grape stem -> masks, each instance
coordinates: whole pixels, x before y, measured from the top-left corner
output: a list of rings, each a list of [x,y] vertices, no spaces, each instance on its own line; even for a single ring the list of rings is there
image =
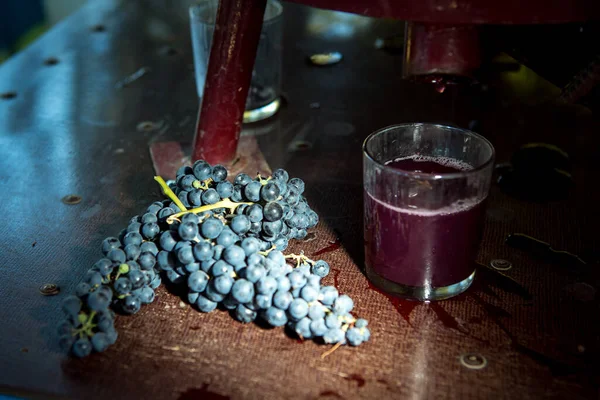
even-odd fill
[[[299,255],[295,254],[289,254],[284,256],[286,260],[291,259],[295,261],[296,263],[296,267],[300,266],[302,262],[305,262],[311,265],[312,265],[316,262],[306,257],[302,251]]]
[[[208,178],[207,180],[201,181],[197,180],[193,182],[192,186],[196,189],[200,189],[205,190],[209,189],[209,186],[208,186],[213,180],[212,178]]]
[[[93,319],[96,315],[96,311],[91,311],[88,317],[85,313],[79,314],[87,317],[85,321],[82,325],[82,327],[74,331],[73,336],[79,335],[82,339],[84,334],[91,337],[95,334],[91,331],[97,325],[92,323]]]
[[[180,209],[181,210],[185,212],[187,209],[175,194],[169,187],[166,183],[163,178],[159,176],[154,176],[154,180],[158,182],[162,189],[164,194],[168,196]]]
[[[200,207],[188,210],[182,211],[178,213],[170,215],[166,220],[167,223],[172,224],[175,220],[177,218],[189,213],[193,213],[196,214],[215,209],[222,208],[227,208],[232,212],[239,206],[243,204],[249,205],[253,203],[247,202],[234,202],[227,198],[214,204],[202,206]]]
[[[321,355],[321,359],[324,359],[335,351],[342,345],[342,341],[336,343],[333,347],[325,352]]]
[[[271,248],[264,251],[259,251],[258,253],[266,257],[270,252],[276,249],[276,246],[274,245],[273,244]]]
[[[258,178],[260,183],[264,186],[265,185],[273,178],[269,176],[266,179],[262,178],[262,177],[260,173],[257,173],[257,178]]]

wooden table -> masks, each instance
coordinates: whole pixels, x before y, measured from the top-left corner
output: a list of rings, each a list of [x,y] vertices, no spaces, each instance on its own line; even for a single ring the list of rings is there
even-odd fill
[[[374,48],[375,39],[403,33],[403,24],[285,4],[284,107],[275,119],[245,128],[245,134],[254,135],[272,168],[283,167],[307,182],[307,199],[323,220],[311,239],[291,246],[290,251],[317,252],[334,267],[326,281],[356,299],[356,313],[370,320],[372,341],[358,348],[343,348],[321,360],[326,347],[286,336],[280,329],[266,330],[253,324],[241,325],[224,312],[200,314],[163,287],[155,301],[134,316],[118,318],[119,341],[106,352],[80,360],[70,359],[59,351],[54,330],[62,316],[58,306],[100,256],[100,241],[119,232],[129,219],[159,197],[148,149],[152,142],[177,141],[190,146],[197,109],[186,2],[105,0],[92,2],[0,67],[0,185],[4,222],[0,226],[0,391],[26,397],[195,399],[200,398],[453,398],[597,398],[599,341],[597,278],[576,268],[549,262],[503,244],[508,233],[523,232],[586,258],[593,272],[600,247],[598,232],[598,123],[591,114],[577,107],[558,106],[550,102],[526,106],[494,91],[482,96],[471,90],[449,90],[440,95],[430,87],[401,80],[401,55]],[[473,117],[482,120],[482,132],[496,145],[498,162],[506,162],[519,145],[537,140],[557,144],[572,155],[575,186],[566,200],[540,203],[517,200],[493,187],[479,262],[486,265],[493,259],[509,260],[514,267],[505,272],[530,293],[530,298],[493,272],[480,273],[469,292],[452,300],[428,304],[401,302],[371,289],[363,274],[361,141],[371,132],[389,124],[410,121],[446,122],[466,125]],[[312,67],[304,61],[309,54],[340,50],[345,60],[328,68]],[[45,283],[57,283],[62,291],[56,296],[42,296],[38,288]],[[60,200],[71,193],[82,197],[77,205],[67,205]],[[523,97],[531,100],[542,86],[534,85]],[[138,72],[139,78],[122,86],[126,77]],[[58,63],[45,63],[52,56]]]

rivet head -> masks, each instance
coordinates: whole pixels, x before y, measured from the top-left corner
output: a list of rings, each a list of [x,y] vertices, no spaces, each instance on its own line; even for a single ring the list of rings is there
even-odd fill
[[[486,358],[481,355],[472,353],[468,353],[460,356],[460,361],[463,366],[467,368],[477,370],[485,368],[487,366],[487,362]]]
[[[75,205],[81,202],[82,201],[82,197],[77,195],[72,194],[64,196],[62,199],[61,199],[64,204],[71,205]]]
[[[57,295],[60,291],[60,289],[58,285],[50,283],[47,283],[40,286],[39,290],[42,295],[46,296],[50,296]]]
[[[502,259],[495,259],[490,262],[490,266],[495,269],[497,270],[504,271],[508,270],[512,268],[512,264],[510,261]]]

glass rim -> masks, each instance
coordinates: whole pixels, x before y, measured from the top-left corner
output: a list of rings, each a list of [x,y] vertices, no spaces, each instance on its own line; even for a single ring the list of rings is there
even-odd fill
[[[279,0],[268,0],[268,4],[272,4],[276,9],[274,14],[268,18],[263,18],[263,25],[270,23],[282,17],[283,11],[283,6]],[[189,13],[191,18],[199,18],[200,16],[196,14],[196,10],[197,10],[205,3],[212,2],[216,2],[218,7],[219,0],[204,0],[194,4],[189,7]],[[215,26],[215,22],[201,21],[197,21],[197,22],[211,27]]]
[[[382,168],[392,173],[399,175],[427,180],[437,180],[463,178],[467,176],[474,175],[488,167],[495,160],[495,150],[491,142],[481,135],[467,129],[453,126],[433,123],[404,123],[391,125],[378,129],[367,136],[363,143],[362,148],[363,155],[367,157],[368,159]],[[482,164],[472,169],[458,172],[442,173],[428,173],[407,171],[391,167],[376,160],[374,156],[368,151],[367,146],[368,142],[376,136],[392,129],[401,128],[417,127],[420,126],[428,126],[453,130],[482,141],[490,148],[491,152],[490,157]]]

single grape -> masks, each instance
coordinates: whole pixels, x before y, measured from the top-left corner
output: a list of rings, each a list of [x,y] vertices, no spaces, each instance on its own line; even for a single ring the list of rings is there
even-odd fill
[[[328,275],[330,270],[328,263],[323,260],[318,260],[312,265],[311,270],[312,273],[320,277],[324,277]]]
[[[289,186],[292,186],[297,190],[299,194],[302,194],[304,192],[305,188],[305,184],[303,180],[299,178],[292,178],[287,182]]]
[[[294,206],[294,209],[295,213],[302,214],[306,213],[309,209],[309,208],[305,200],[300,200],[296,206]]]
[[[87,356],[91,353],[92,349],[92,346],[90,342],[87,338],[80,338],[74,342],[72,349],[73,354],[77,357],[82,358]]]
[[[238,302],[229,294],[223,301],[221,304],[228,310],[234,310],[237,308],[238,304]]]
[[[320,289],[319,299],[323,304],[328,305],[330,306],[334,304],[339,295],[338,291],[335,287],[331,286],[325,286]]]
[[[244,194],[247,199],[252,202],[256,202],[260,201],[260,193],[262,186],[260,182],[256,181],[252,181],[244,187]]]
[[[82,282],[78,284],[76,288],[76,296],[80,297],[84,297],[86,295],[90,293],[91,287],[88,283],[84,282]]]
[[[247,303],[251,301],[254,296],[254,287],[253,283],[247,280],[243,279],[237,279],[233,285],[231,292],[233,298],[240,303]]]
[[[259,204],[252,204],[245,209],[245,212],[251,222],[258,222],[262,221],[263,217],[263,209],[261,205]]]
[[[316,302],[312,304],[311,304],[309,308],[308,317],[312,320],[324,319],[325,317],[326,311],[326,307],[321,304],[322,303]]]
[[[268,202],[263,209],[263,213],[264,219],[270,222],[280,221],[283,217],[284,213],[283,207],[279,203],[275,202]]]
[[[289,175],[287,171],[284,169],[278,169],[272,172],[272,178],[278,180],[282,182],[287,183],[289,179]]]
[[[243,191],[242,186],[238,185],[234,185],[233,190],[233,191],[230,197],[232,201],[237,202],[241,202],[243,199]]]
[[[113,286],[116,292],[121,295],[125,295],[129,293],[130,293],[133,288],[133,286],[130,280],[126,277],[119,277],[115,282]]]
[[[233,265],[239,264],[244,262],[245,254],[244,249],[236,245],[231,245],[224,250],[223,256],[224,260]]]
[[[233,184],[227,181],[223,181],[217,184],[216,190],[218,194],[222,199],[229,198],[233,195],[234,189]]]
[[[270,276],[264,276],[256,282],[256,291],[261,294],[272,295],[277,289],[278,284],[276,279]]]
[[[288,278],[289,278],[292,288],[296,289],[297,288],[301,288],[307,283],[307,279],[303,272],[297,269],[296,269],[289,274],[288,273]]]
[[[319,318],[321,319],[313,319],[310,324],[310,328],[311,332],[314,337],[320,337],[327,333],[328,329],[325,323],[323,318]]]
[[[233,285],[234,281],[232,277],[224,274],[215,278],[212,282],[213,282],[214,289],[218,292],[224,295],[226,295],[230,292]]]
[[[157,214],[164,206],[162,202],[158,201],[157,201],[153,203],[146,209],[146,212]]]
[[[177,257],[179,261],[183,264],[186,264],[193,263],[195,260],[192,247],[190,243],[188,242],[179,242],[184,244],[178,249],[175,249],[177,253]]]
[[[91,338],[91,344],[93,348],[96,352],[102,352],[106,350],[110,345],[109,341],[106,334],[102,332],[96,332]]]
[[[233,267],[225,261],[224,260],[220,260],[213,264],[211,268],[210,272],[213,277],[217,277],[223,275],[227,275],[231,276],[231,274],[233,271]]]
[[[157,262],[158,264],[160,269],[164,271],[168,271],[171,270],[176,267],[177,263],[176,257],[173,253],[166,251],[160,251],[157,256]]]
[[[112,261],[106,258],[102,258],[96,262],[92,268],[92,269],[97,271],[98,272],[104,277],[108,276],[111,273],[113,269],[113,265]]]
[[[221,200],[219,195],[215,189],[211,188],[203,192],[202,199],[203,204],[208,205],[214,204]]]
[[[143,225],[141,231],[144,238],[150,240],[154,239],[160,232],[160,228],[158,224],[156,223],[148,223]]]
[[[152,213],[147,213],[142,216],[141,221],[144,224],[150,223],[154,223],[158,222],[157,215]],[[141,240],[140,238],[140,242],[141,244]]]
[[[132,289],[137,289],[143,286],[145,282],[145,277],[143,273],[141,271],[137,270],[133,270],[128,273],[128,277],[132,285]]]
[[[257,315],[256,311],[252,310],[248,308],[244,305],[243,304],[239,304],[236,308],[236,310],[235,314],[238,320],[243,323],[249,323],[255,320]]]
[[[202,189],[194,189],[188,192],[188,202],[193,206],[198,207],[202,205],[202,196],[204,192]],[[191,214],[187,214],[185,215],[189,215]]]
[[[194,163],[193,168],[193,173],[198,180],[203,181],[207,179],[211,176],[212,170],[212,169],[208,163],[203,160],[199,160]]]
[[[188,301],[191,304],[195,304],[197,300],[200,293],[192,291],[189,291],[187,295]]]
[[[141,252],[139,246],[134,244],[129,244],[125,246],[124,251],[126,255],[126,259],[129,260],[137,260]]]
[[[178,229],[178,233],[182,240],[187,240],[185,241],[193,240],[198,234],[198,226],[196,223],[192,222],[182,222]]]
[[[122,302],[122,308],[125,313],[132,314],[136,313],[140,310],[141,306],[141,302],[139,298],[138,297],[134,295],[130,295],[130,296],[125,297]]]
[[[344,295],[341,295],[335,300],[333,308],[334,313],[339,314],[346,314],[352,311],[352,309],[354,305],[352,300],[348,295],[342,294]]]
[[[207,313],[212,311],[217,308],[217,303],[208,299],[208,298],[203,295],[198,295],[196,302],[196,305],[200,311]]]
[[[296,322],[294,326],[294,330],[300,337],[304,339],[308,339],[312,338],[312,332],[310,328],[310,327],[312,321],[308,318],[303,318]]]
[[[306,301],[300,298],[295,298],[290,304],[287,311],[289,313],[290,317],[296,320],[299,320],[307,316],[309,307]]]
[[[191,206],[188,199],[189,193],[188,191],[183,190],[179,192],[179,193],[177,196],[180,201],[186,208],[190,208]],[[172,208],[173,208],[173,206],[169,206]]]
[[[205,260],[201,262],[200,266],[201,270],[205,272],[209,272],[214,264],[215,264],[216,260],[211,258],[212,259]]]
[[[216,239],[221,233],[223,229],[223,223],[219,219],[213,218],[209,218],[202,223],[201,230],[202,236],[208,239]]]
[[[289,291],[285,291],[279,290],[273,295],[273,304],[274,306],[283,310],[287,310],[289,306],[293,300],[293,297]]]
[[[345,337],[345,333],[342,329],[338,328],[331,328],[323,335],[323,339],[325,343],[330,344],[335,344],[340,343],[344,344],[346,341]]]
[[[278,186],[280,193],[280,195],[279,196],[283,198],[286,196],[288,188],[287,183],[283,182],[279,180],[273,180],[274,183]]]
[[[264,311],[263,318],[271,325],[277,327],[285,325],[287,321],[287,317],[285,311],[275,307],[270,307]]]
[[[325,317],[325,322],[326,326],[330,329],[335,329],[333,328],[340,329],[342,325],[342,320],[337,314],[331,313]]]
[[[208,274],[203,271],[199,270],[189,275],[187,281],[188,286],[192,291],[197,292],[203,292],[207,285],[210,278]]]
[[[147,251],[142,253],[141,253],[137,260],[140,265],[141,269],[146,270],[152,270],[156,263],[156,258],[151,252]]]
[[[254,253],[247,257],[246,258],[246,262],[247,266],[255,265],[260,263],[263,262],[264,258],[264,257],[257,253]]]
[[[114,237],[108,237],[102,241],[102,250],[103,254],[107,255],[111,250],[115,249],[120,248],[121,245],[120,240]]]
[[[81,308],[81,304],[82,306],[81,300],[77,297],[72,295],[65,298],[62,303],[62,309],[65,314],[73,319],[73,321],[77,321],[77,317]]]
[[[110,304],[110,298],[104,292],[100,291],[96,291],[92,293],[87,297],[87,305],[91,311],[100,311],[106,309]]]
[[[318,291],[320,290],[321,284],[320,285],[321,281],[322,278],[318,276],[313,274],[309,274],[309,275],[307,278],[307,284],[305,285],[313,287]]]
[[[269,222],[263,222],[262,225],[263,233],[266,235],[271,236],[274,238],[281,232],[283,223],[280,219],[279,221]]]
[[[203,241],[195,244],[193,248],[193,253],[197,261],[204,261],[208,260],[212,258],[214,253],[213,247],[210,243]]]
[[[239,240],[239,238],[234,232],[229,229],[225,230],[225,228],[220,234],[217,239],[217,243],[225,248],[229,247]]]
[[[354,327],[352,328],[351,328],[347,331],[345,336],[349,344],[353,346],[357,346],[361,344],[363,341],[363,337],[362,333],[359,328]]]
[[[253,265],[255,266],[250,266],[245,269],[244,272],[244,278],[249,281],[253,283],[255,283],[259,281],[266,273],[266,272],[265,268],[260,265]]]
[[[278,186],[273,182],[267,182],[260,190],[260,196],[265,202],[269,202],[277,200],[280,194],[280,191]]]
[[[355,321],[355,327],[358,328],[366,328],[368,324],[368,321],[364,319],[360,318]]]
[[[225,181],[227,178],[227,169],[221,165],[215,165],[212,169],[212,176],[213,181],[218,183],[221,182]]]
[[[157,255],[159,251],[155,243],[147,241],[148,242],[144,242],[140,245],[140,249],[142,253],[147,252],[149,252],[155,256]]]
[[[311,286],[306,285],[302,288],[301,293],[301,298],[310,303],[316,300],[317,300],[319,294],[318,290]]]
[[[129,224],[127,228],[127,232],[133,232],[140,233],[142,225],[140,222],[133,222]]]
[[[249,232],[256,235],[257,234],[261,232],[262,228],[262,223],[260,222],[251,222],[250,228]]]
[[[285,200],[289,206],[293,207],[294,206],[298,203],[300,199],[300,195],[295,187],[288,185],[288,191],[285,197]],[[294,210],[289,210],[292,211]]]
[[[188,274],[190,274],[192,273],[200,270],[200,263],[196,262],[191,262],[193,263],[185,264],[183,267],[184,271]]]
[[[191,174],[193,174],[193,170],[190,166],[186,166],[184,165],[177,170],[176,175],[177,176],[183,176]]]
[[[277,250],[281,251],[285,250],[288,246],[288,240],[286,237],[279,235],[276,239],[273,243],[273,244]]]
[[[252,178],[248,175],[244,173],[241,173],[237,175],[234,180],[234,184],[244,186],[252,182]]]
[[[238,215],[245,215],[245,210],[248,206],[248,204],[240,204],[235,210],[235,214]]]
[[[92,286],[101,285],[103,279],[102,275],[98,272],[93,270],[89,270],[86,274],[84,281]],[[116,250],[111,250],[114,251]]]
[[[184,271],[179,271],[183,273],[180,273],[175,270],[168,270],[166,273],[167,278],[173,283],[178,284],[184,282],[186,277],[184,275]]]
[[[257,294],[254,299],[254,303],[258,309],[267,309],[271,307],[272,305],[273,295],[271,294]]]
[[[178,234],[175,232],[168,230],[161,234],[159,242],[162,249],[169,252],[173,250],[179,239]]]
[[[236,215],[231,221],[230,225],[232,230],[237,234],[242,235],[248,232],[249,231],[251,222],[250,221],[246,215]]]
[[[175,214],[175,210],[174,209],[170,207],[166,207],[159,211],[157,215],[160,220],[165,219],[169,216]]]
[[[277,278],[278,286],[277,290],[279,291],[283,291],[287,292],[290,291],[291,287],[291,283],[288,277],[286,276],[282,276]]]
[[[107,253],[107,258],[114,262],[119,263],[124,263],[126,260],[126,256],[125,252],[121,249],[120,248],[116,248],[111,250],[110,250],[108,254]]]

